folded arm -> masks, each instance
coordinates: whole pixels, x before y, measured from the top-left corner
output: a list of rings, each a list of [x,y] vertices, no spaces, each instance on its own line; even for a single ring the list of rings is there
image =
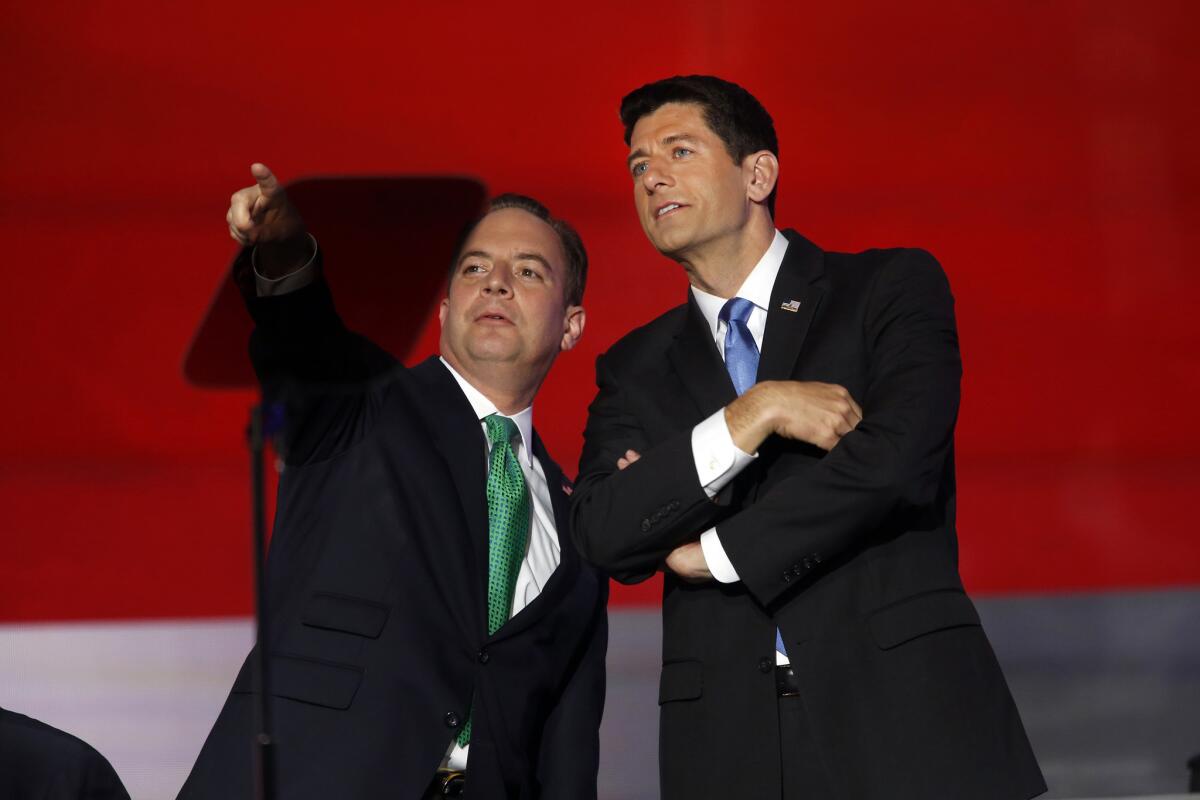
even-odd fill
[[[698,536],[722,512],[722,505],[710,499],[701,482],[693,451],[691,431],[684,431],[652,447],[639,421],[630,410],[622,388],[608,367],[606,356],[597,358],[597,396],[590,405],[579,478],[574,491],[572,511],[572,535],[584,558],[606,570],[621,582],[634,583],[651,577],[675,547]],[[618,469],[618,462],[630,449],[641,456],[625,469]]]
[[[715,520],[728,512],[731,493],[723,490],[738,473],[752,462],[759,446],[771,435],[787,436],[830,449],[861,420],[861,409],[842,386],[815,382],[777,381],[760,384],[692,429],[647,449],[647,438],[625,398],[625,392],[601,356],[597,361],[598,393],[589,410],[580,477],[573,507],[573,536],[586,558],[606,569],[624,583],[646,579],[662,564],[688,581],[712,578],[705,555],[721,548],[711,532]]]
[[[869,375],[861,422],[823,457],[775,485],[755,503],[717,525],[717,535],[743,583],[764,605],[773,601],[797,579],[871,536],[896,511],[930,506],[941,488],[958,410],[961,369],[952,298],[944,273],[932,257],[921,251],[899,251],[880,272],[872,289],[864,332],[869,355]]]

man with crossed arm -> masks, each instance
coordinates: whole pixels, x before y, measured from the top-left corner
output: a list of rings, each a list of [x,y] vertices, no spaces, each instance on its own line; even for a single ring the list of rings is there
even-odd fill
[[[746,798],[912,800],[1018,800],[1046,789],[1009,691],[958,574],[953,441],[961,373],[952,298],[941,266],[924,250],[898,249],[845,254],[824,251],[792,230],[777,230],[773,210],[781,163],[772,117],[747,90],[713,76],[685,76],[660,81],[631,92],[621,104],[635,209],[654,248],[682,266],[692,287],[686,302],[627,335],[596,361],[598,393],[590,409],[573,509],[573,536],[587,559],[627,582],[641,581],[664,567],[660,761],[662,800]]]

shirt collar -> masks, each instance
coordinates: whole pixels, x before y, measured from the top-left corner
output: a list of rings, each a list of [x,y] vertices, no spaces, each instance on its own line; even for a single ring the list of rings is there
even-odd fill
[[[734,295],[745,298],[764,311],[768,309],[774,284],[788,245],[788,240],[776,229],[773,241]],[[691,291],[703,315],[708,323],[714,339],[718,337],[719,314],[727,299],[703,292],[693,286]]]
[[[490,415],[499,413],[496,405],[454,369],[443,357],[439,356],[441,362],[454,378],[463,392],[480,422]],[[520,434],[523,447],[518,451],[518,457],[528,466],[532,466],[532,405],[513,415],[506,415],[515,423]]]

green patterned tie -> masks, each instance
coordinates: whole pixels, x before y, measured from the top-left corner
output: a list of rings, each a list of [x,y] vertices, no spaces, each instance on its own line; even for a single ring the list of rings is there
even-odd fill
[[[494,413],[485,418],[488,439],[491,446],[490,466],[486,488],[489,525],[488,633],[493,635],[509,618],[516,581],[525,552],[530,526],[530,501],[523,473],[511,445],[511,440],[517,432],[516,424],[509,418]],[[470,741],[471,721],[470,717],[457,738],[459,745],[465,746]]]

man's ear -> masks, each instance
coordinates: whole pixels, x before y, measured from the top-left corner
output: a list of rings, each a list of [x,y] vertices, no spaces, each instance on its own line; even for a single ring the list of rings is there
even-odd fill
[[[564,323],[564,331],[560,346],[561,351],[571,350],[582,336],[586,321],[586,312],[582,306],[573,305],[566,308]]]
[[[444,326],[445,320],[448,312],[449,302],[449,298],[443,298],[440,303],[438,314],[440,324]]]
[[[768,150],[762,150],[747,156],[742,163],[747,179],[747,196],[756,203],[762,203],[766,201],[774,190],[779,174],[779,163],[777,157]]]

